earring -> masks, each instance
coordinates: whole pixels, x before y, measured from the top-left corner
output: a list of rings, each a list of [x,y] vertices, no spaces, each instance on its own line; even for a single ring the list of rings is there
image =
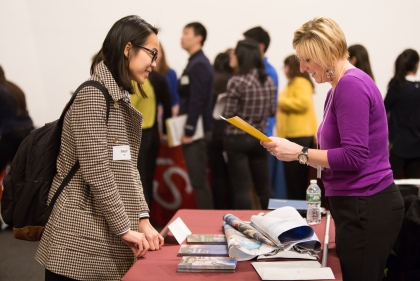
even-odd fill
[[[329,80],[332,81],[334,79],[335,75],[334,76],[335,70],[333,67],[332,69],[330,69],[326,70],[327,75],[326,75]]]

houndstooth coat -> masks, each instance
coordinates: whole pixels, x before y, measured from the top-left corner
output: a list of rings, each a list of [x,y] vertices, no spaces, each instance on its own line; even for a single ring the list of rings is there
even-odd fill
[[[49,196],[49,201],[78,158],[80,165],[80,169],[63,191],[57,200],[42,237],[35,258],[50,271],[78,280],[119,280],[133,263],[134,257],[130,248],[123,243],[119,235],[128,229],[138,231],[139,214],[149,211],[144,197],[137,166],[137,160],[140,143],[142,115],[126,101],[127,92],[119,88],[106,66],[101,62],[97,67],[95,73],[91,78],[100,82],[107,88],[111,97],[109,119],[106,125],[106,104],[104,96],[99,90],[93,87],[88,87],[79,92],[73,104],[66,114],[63,126],[61,149],[57,160],[57,171]],[[131,160],[113,160],[113,146],[129,145],[131,154]]]

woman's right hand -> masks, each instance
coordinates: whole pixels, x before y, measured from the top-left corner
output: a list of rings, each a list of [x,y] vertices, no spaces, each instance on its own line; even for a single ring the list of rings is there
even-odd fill
[[[267,149],[267,151],[277,158],[278,160],[285,161],[293,161],[298,160],[298,155],[301,151],[303,147],[295,143],[283,138],[275,137],[270,137],[271,141],[272,142],[265,142],[261,141],[260,143],[263,147]]]
[[[134,231],[130,230],[122,235],[121,234],[121,238],[125,244],[129,247],[130,247],[133,252],[135,257],[138,258],[142,257],[146,254],[150,247],[150,246],[144,234]]]

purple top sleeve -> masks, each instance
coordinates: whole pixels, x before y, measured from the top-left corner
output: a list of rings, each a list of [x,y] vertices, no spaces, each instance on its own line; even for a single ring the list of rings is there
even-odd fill
[[[368,196],[376,193],[384,189],[391,184],[393,180],[388,158],[387,123],[385,110],[381,93],[369,76],[358,69],[350,69],[346,73],[337,84],[330,108],[326,106],[325,119],[321,125],[318,134],[322,150],[329,150],[327,154],[330,168],[325,170],[322,177],[327,196]],[[331,98],[331,91],[327,99]]]

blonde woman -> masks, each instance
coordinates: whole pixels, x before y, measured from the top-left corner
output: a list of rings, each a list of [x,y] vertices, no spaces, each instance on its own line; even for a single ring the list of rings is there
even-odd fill
[[[397,238],[404,214],[404,203],[394,181],[388,158],[387,123],[385,110],[381,93],[373,81],[367,74],[351,65],[348,61],[347,43],[343,32],[336,22],[329,18],[319,17],[307,22],[294,33],[293,46],[300,61],[300,71],[309,73],[317,83],[330,83],[332,87],[327,96],[324,108],[324,115],[318,131],[319,149],[310,149],[282,138],[272,138],[273,142],[261,143],[265,148],[280,160],[287,161],[298,161],[304,165],[310,165],[322,171],[322,179],[330,209],[336,226],[336,249],[340,262],[344,280],[362,280],[377,281],[382,280],[387,258]]]

